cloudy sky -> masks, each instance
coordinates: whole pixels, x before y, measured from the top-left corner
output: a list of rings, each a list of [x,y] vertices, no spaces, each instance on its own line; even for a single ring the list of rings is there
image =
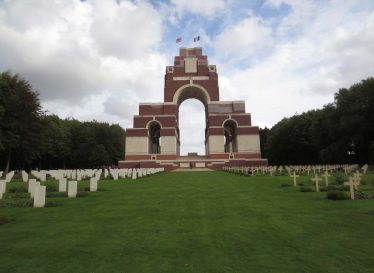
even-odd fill
[[[218,67],[221,100],[246,100],[246,111],[251,113],[253,125],[270,127],[283,118],[312,109],[320,108],[333,100],[334,93],[374,74],[374,0],[362,0],[311,1],[303,0],[172,0],[166,1],[86,0],[0,0],[0,71],[9,70],[27,79],[39,93],[43,109],[64,118],[71,117],[81,120],[95,120],[121,124],[122,128],[132,127],[132,118],[138,111],[138,102],[162,102],[165,66],[172,65],[180,46],[190,47],[201,46],[210,63]],[[203,155],[204,113],[202,103],[189,99],[180,106],[182,153],[197,151]],[[175,43],[176,37],[182,37],[182,44]],[[197,36],[202,38],[197,44],[192,41]]]

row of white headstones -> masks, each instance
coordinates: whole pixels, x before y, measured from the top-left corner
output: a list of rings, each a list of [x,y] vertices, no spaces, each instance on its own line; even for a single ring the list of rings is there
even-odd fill
[[[324,176],[326,186],[330,185],[328,180],[331,175],[329,174],[338,169],[343,168],[346,174],[358,168],[358,165],[325,165],[323,166],[319,165],[317,166],[286,166],[283,170],[282,166],[278,167],[274,166],[264,167],[225,167],[223,170],[234,173],[238,173],[242,174],[247,175],[251,174],[252,176],[257,172],[262,171],[263,174],[269,173],[272,176],[274,172],[278,170],[282,171],[285,169],[288,173],[293,179],[293,183],[296,188],[297,184],[297,178],[301,176],[296,174],[296,170],[301,173],[302,172],[308,172],[308,177],[310,170],[314,170],[315,177],[310,179],[315,183],[316,192],[320,192],[319,184],[323,179]],[[355,197],[354,191],[357,190],[361,182],[362,175],[366,173],[368,169],[368,165],[366,164],[361,168],[363,172],[362,174],[357,170],[353,175],[349,177],[349,181],[345,182],[344,181],[344,185],[348,185],[350,189],[350,198],[354,201]],[[320,176],[317,174],[324,170],[324,174]],[[291,175],[292,169],[293,171]]]
[[[29,174],[22,170],[22,181],[28,183],[28,191],[31,197],[34,200],[33,207],[44,207],[46,200],[46,186],[41,185],[41,182],[45,182],[47,175],[49,175],[59,181],[59,192],[67,192],[69,198],[75,198],[77,195],[78,181],[81,181],[83,178],[90,177],[90,191],[93,192],[98,190],[98,182],[100,179],[102,174],[102,170],[54,170],[50,171],[31,171],[31,173],[36,179],[29,179]],[[164,171],[164,168],[142,168],[138,169],[114,169],[104,170],[104,179],[108,177],[109,173],[113,178],[113,180],[117,180],[120,178],[131,178],[132,180]],[[0,180],[0,199],[2,199],[3,195],[6,191],[6,184],[10,182],[14,175],[14,170],[6,175],[5,180]],[[68,179],[73,179],[75,180],[68,181]]]

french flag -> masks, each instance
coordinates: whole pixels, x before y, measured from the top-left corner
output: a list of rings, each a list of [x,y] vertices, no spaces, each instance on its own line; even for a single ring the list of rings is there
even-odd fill
[[[196,36],[198,37],[194,37],[193,41],[196,42],[200,40],[200,36]]]

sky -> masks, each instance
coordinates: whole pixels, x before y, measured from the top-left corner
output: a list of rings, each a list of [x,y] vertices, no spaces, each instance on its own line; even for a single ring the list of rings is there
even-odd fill
[[[139,102],[163,102],[163,95],[165,67],[173,64],[174,56],[178,55],[180,47],[202,47],[204,55],[208,56],[209,64],[217,66],[221,100],[245,100],[247,113],[251,113],[253,126],[271,127],[283,118],[314,109],[318,109],[334,101],[334,92],[374,75],[374,0],[323,0],[319,1],[297,0],[186,0],[151,1],[97,0],[0,0],[0,71],[10,71],[24,77],[38,92],[43,110],[50,114],[56,114],[62,118],[73,118],[83,121],[94,120],[119,124],[124,128],[131,128],[134,115],[138,114]],[[204,107],[198,100],[186,100],[180,107],[181,154],[189,152],[204,154]],[[192,38],[199,36],[201,41],[194,43]],[[182,43],[176,43],[177,37],[182,37]]]

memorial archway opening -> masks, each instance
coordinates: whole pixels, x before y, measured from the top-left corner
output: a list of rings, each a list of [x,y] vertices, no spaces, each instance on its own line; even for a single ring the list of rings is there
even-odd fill
[[[202,102],[197,99],[192,98],[184,100],[179,106],[178,109],[178,121],[179,135],[180,155],[183,156],[194,153],[196,153],[199,155],[206,155],[205,142],[206,134],[205,136],[206,128],[206,108]]]

